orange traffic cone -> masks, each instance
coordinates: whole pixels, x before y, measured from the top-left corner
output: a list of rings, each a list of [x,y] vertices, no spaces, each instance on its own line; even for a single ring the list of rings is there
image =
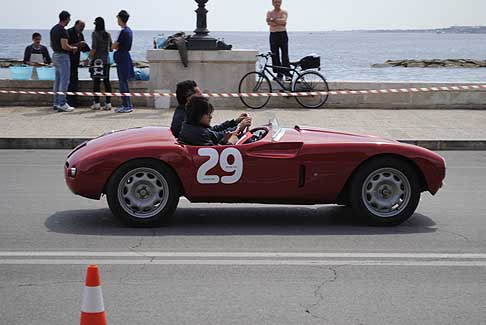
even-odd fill
[[[97,265],[90,265],[87,270],[87,274],[85,286],[81,311],[81,316],[80,325],[107,325],[102,293],[100,277],[98,267]]]

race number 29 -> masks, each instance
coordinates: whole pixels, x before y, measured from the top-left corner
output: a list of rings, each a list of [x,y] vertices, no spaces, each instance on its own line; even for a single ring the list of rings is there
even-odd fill
[[[243,172],[243,159],[240,151],[234,148],[228,148],[223,150],[220,155],[216,149],[210,148],[202,148],[198,150],[198,155],[202,157],[209,157],[208,161],[201,165],[197,173],[197,181],[201,184],[235,184],[241,179]],[[208,172],[218,165],[218,162],[220,167],[224,172],[233,174],[227,176],[209,175]]]

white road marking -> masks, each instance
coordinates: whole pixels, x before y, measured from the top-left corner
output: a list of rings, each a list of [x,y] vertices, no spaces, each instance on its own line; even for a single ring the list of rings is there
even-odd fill
[[[298,260],[241,260],[226,260],[222,259],[218,260],[189,260],[167,259],[156,260],[140,259],[131,260],[125,259],[117,259],[113,260],[105,259],[94,260],[86,259],[0,259],[0,265],[87,265],[91,264],[104,265],[197,265],[220,266],[325,266],[329,265],[336,266],[414,266],[471,267],[486,267],[486,261],[447,261],[393,260]]]
[[[117,252],[88,252],[76,251],[68,252],[56,251],[38,252],[16,251],[0,251],[0,265],[85,265],[89,264],[112,265],[204,265],[237,266],[313,266],[326,265],[375,266],[473,266],[486,267],[486,254],[482,253],[336,253],[303,253],[281,252],[147,252],[139,251]]]
[[[486,253],[348,253],[344,252],[328,253],[272,252],[164,252],[142,251],[110,252],[66,251],[0,251],[0,257],[145,257],[154,258],[158,257],[175,258],[191,257],[198,258],[212,258],[216,257],[221,258],[350,258],[352,259],[357,258],[364,259],[368,258],[415,259],[486,259]]]

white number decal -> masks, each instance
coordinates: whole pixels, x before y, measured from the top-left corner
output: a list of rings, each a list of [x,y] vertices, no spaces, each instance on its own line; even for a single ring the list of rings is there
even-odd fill
[[[217,150],[212,148],[202,148],[198,150],[198,155],[202,157],[209,157],[208,161],[201,165],[197,173],[197,181],[201,184],[216,184],[220,183],[227,184],[235,184],[241,179],[243,172],[243,159],[240,151],[234,148],[228,148],[222,151],[221,155],[220,157]],[[208,175],[207,173],[217,165],[218,161],[222,170],[233,175],[220,177],[216,175]],[[232,159],[232,163],[230,163],[230,156]]]
[[[220,157],[220,165],[222,170],[228,173],[234,173],[230,176],[222,176],[221,180],[223,184],[233,184],[238,182],[241,178],[243,171],[243,160],[241,154],[237,149],[233,148],[228,148],[223,151]],[[233,162],[231,165],[229,162],[229,157],[233,157]]]
[[[210,148],[202,148],[198,150],[199,156],[204,157],[209,157],[209,160],[202,165],[199,169],[197,173],[197,179],[198,183],[205,184],[218,184],[220,180],[219,176],[213,175],[207,175],[207,172],[215,167],[218,163],[218,154],[217,150]]]

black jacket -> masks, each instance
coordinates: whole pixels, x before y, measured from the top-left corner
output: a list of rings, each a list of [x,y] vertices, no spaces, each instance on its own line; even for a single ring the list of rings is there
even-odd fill
[[[69,37],[68,41],[69,45],[73,45],[85,40],[83,33],[79,33],[79,35],[76,31],[74,27],[67,29]],[[80,63],[80,53],[83,52],[89,52],[90,50],[89,46],[86,43],[85,47],[86,46],[83,51],[79,50],[75,52],[77,53],[70,52],[71,65],[71,69],[73,66],[78,67]]]
[[[231,120],[223,123],[223,124],[216,126],[210,128],[197,125],[192,125],[186,122],[183,123],[181,131],[179,135],[179,143],[194,146],[212,146],[223,145],[227,144],[224,139],[226,133],[234,131],[238,124],[235,120]]]
[[[173,134],[176,138],[179,138],[180,132],[186,116],[185,105],[178,105],[174,113],[171,125],[171,130]]]

